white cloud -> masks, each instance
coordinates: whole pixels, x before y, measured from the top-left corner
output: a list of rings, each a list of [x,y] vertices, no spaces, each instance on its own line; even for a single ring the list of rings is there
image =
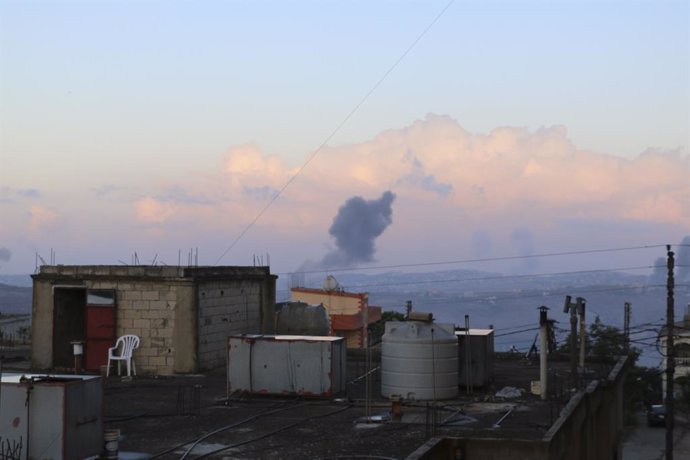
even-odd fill
[[[354,195],[374,197],[389,188],[399,195],[394,215],[433,205],[430,218],[442,225],[445,213],[457,211],[468,215],[468,224],[474,214],[485,220],[521,215],[536,224],[558,218],[637,220],[677,225],[690,230],[689,156],[674,152],[649,151],[635,159],[627,160],[616,156],[579,149],[568,139],[566,129],[560,125],[532,131],[522,128],[501,127],[487,134],[470,134],[449,117],[430,115],[404,128],[385,131],[368,142],[324,148],[290,185],[261,218],[259,224],[280,228],[284,231],[310,231],[327,228],[340,203]],[[298,168],[288,166],[279,156],[264,154],[254,145],[232,147],[225,156],[222,173],[210,174],[204,180],[183,185],[187,195],[213,195],[206,204],[185,200],[160,202],[149,197],[137,203],[137,215],[142,221],[159,224],[173,217],[197,221],[200,228],[212,224],[198,220],[202,214],[217,224],[247,224],[296,172]]]
[[[51,228],[57,223],[59,217],[58,213],[44,206],[35,205],[30,207],[29,213],[29,221],[28,226],[30,231],[39,233]]]

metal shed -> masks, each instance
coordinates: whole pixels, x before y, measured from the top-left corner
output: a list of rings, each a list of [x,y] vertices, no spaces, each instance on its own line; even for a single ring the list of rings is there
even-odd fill
[[[269,394],[315,396],[328,397],[345,390],[346,384],[346,343],[343,337],[280,335],[243,335],[228,337],[228,392],[243,391],[260,394]]]
[[[464,329],[456,329],[455,334],[458,340],[458,359],[459,385],[465,387],[483,387],[493,381],[494,329],[483,329],[471,328],[468,330]]]
[[[22,458],[35,458],[61,460],[84,458],[99,454],[103,445],[102,401],[103,397],[102,380],[101,376],[26,374],[13,374],[5,373],[0,376],[0,438],[5,448],[13,453],[20,453]]]

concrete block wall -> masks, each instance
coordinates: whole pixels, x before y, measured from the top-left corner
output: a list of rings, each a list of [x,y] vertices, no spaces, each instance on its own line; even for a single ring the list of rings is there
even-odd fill
[[[34,290],[33,315],[37,320],[32,332],[35,337],[42,337],[32,345],[32,365],[39,369],[52,367],[52,345],[53,285],[78,285],[88,289],[112,289],[116,291],[116,336],[134,334],[140,337],[140,345],[134,354],[137,372],[141,374],[155,374],[164,375],[176,372],[195,372],[197,363],[194,358],[196,337],[195,332],[196,324],[179,324],[178,318],[190,316],[188,311],[194,308],[193,285],[192,280],[180,278],[183,273],[182,269],[174,267],[116,266],[42,266],[40,274],[34,276]]]
[[[212,280],[198,283],[198,319],[199,329],[198,360],[200,369],[205,370],[225,366],[227,350],[227,336],[248,333],[254,333],[258,334],[262,332],[261,314],[262,282],[255,280]]]
[[[54,365],[52,345],[53,333],[53,286],[70,286],[82,289],[114,289],[116,293],[116,335],[135,334],[141,338],[140,346],[134,353],[138,373],[167,374],[197,372],[200,368],[207,369],[225,365],[226,336],[245,333],[272,333],[274,329],[273,318],[275,307],[275,275],[271,275],[267,267],[191,267],[147,266],[41,266],[40,273],[33,275],[32,366],[36,369],[49,369]]]
[[[173,342],[173,333],[175,326],[175,318],[178,296],[176,287],[160,281],[141,282],[119,281],[96,281],[88,284],[90,289],[114,289],[116,293],[116,335],[134,334],[140,337],[140,347],[133,353],[138,373],[164,375],[173,373],[175,361],[175,346]]]

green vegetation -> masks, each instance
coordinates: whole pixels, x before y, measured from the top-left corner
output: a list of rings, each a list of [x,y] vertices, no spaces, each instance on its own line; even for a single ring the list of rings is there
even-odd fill
[[[369,325],[368,330],[370,335],[371,343],[374,344],[380,342],[383,335],[385,331],[385,323],[388,321],[402,321],[405,319],[405,315],[401,313],[394,311],[388,311],[382,312],[381,319],[373,324]]]
[[[661,373],[660,369],[637,366],[636,364],[641,352],[640,348],[634,347],[628,348],[623,331],[616,327],[604,324],[597,316],[586,332],[585,339],[587,359],[593,361],[614,363],[620,356],[627,355],[631,361],[624,385],[625,402],[624,415],[626,424],[636,424],[636,411],[651,404],[661,402]],[[564,353],[570,353],[570,333],[558,351]]]

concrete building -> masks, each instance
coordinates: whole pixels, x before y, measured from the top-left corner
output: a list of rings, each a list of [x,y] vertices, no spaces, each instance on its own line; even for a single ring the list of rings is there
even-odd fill
[[[688,304],[683,320],[674,324],[674,344],[676,359],[675,357],[674,386],[674,395],[679,396],[682,390],[681,386],[677,384],[679,378],[690,378],[690,306]],[[666,369],[668,352],[667,345],[667,330],[665,326],[660,333],[661,346],[663,353],[662,369]],[[662,391],[665,399],[666,389],[666,373],[662,372]]]
[[[360,348],[366,346],[368,324],[381,320],[381,307],[368,306],[368,293],[351,293],[343,291],[336,283],[329,283],[333,278],[329,277],[324,285],[324,289],[316,289],[297,287],[291,288],[291,300],[304,302],[310,305],[317,305],[322,304],[328,312],[330,323],[330,334],[347,338],[347,348]]]
[[[246,333],[273,333],[276,277],[268,267],[229,267],[115,266],[41,266],[40,272],[33,275],[32,364],[33,369],[68,369],[74,366],[72,341],[84,342],[84,369],[97,372],[107,361],[107,350],[120,335],[135,334],[141,338],[141,344],[134,354],[137,371],[141,373],[159,374],[190,373],[219,367],[225,364],[227,336]]]

